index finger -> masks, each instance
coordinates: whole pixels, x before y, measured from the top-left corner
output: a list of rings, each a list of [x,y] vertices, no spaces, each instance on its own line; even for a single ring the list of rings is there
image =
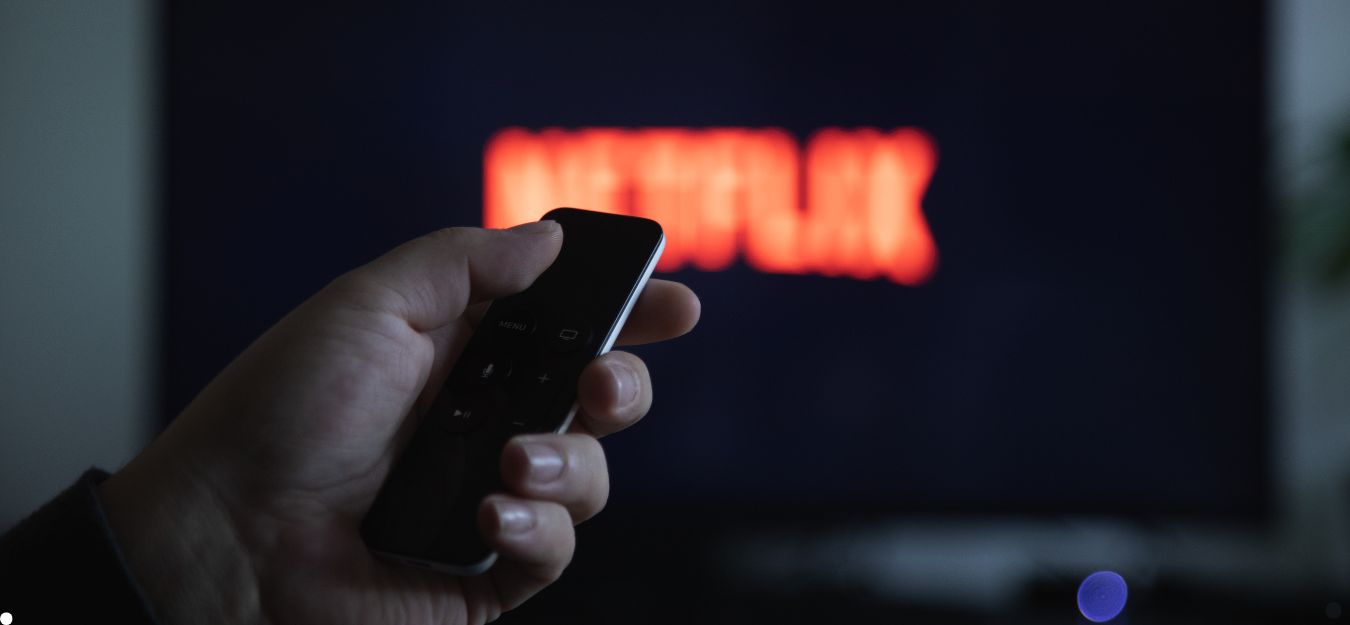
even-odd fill
[[[693,291],[681,283],[658,279],[650,279],[642,292],[616,340],[617,346],[646,344],[671,339],[687,333],[696,325],[701,313],[701,302]],[[481,302],[470,307],[464,312],[471,326],[476,328],[487,308],[488,302]]]
[[[550,266],[560,251],[564,233],[555,221],[539,221],[504,230],[472,228],[447,228],[410,241],[335,281],[336,292],[350,304],[374,311],[396,314],[419,332],[428,332],[458,319],[466,307],[476,302],[502,297],[522,291]]]
[[[680,336],[690,331],[698,322],[701,312],[701,302],[695,293],[682,283],[658,279],[650,279],[638,299],[617,339],[617,345],[635,345],[662,341]]]

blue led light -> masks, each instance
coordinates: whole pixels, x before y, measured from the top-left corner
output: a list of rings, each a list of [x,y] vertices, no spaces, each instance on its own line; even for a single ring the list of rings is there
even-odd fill
[[[1078,607],[1083,616],[1094,622],[1106,622],[1118,616],[1125,606],[1128,593],[1127,584],[1121,576],[1111,571],[1099,571],[1087,576],[1080,585],[1077,597]]]

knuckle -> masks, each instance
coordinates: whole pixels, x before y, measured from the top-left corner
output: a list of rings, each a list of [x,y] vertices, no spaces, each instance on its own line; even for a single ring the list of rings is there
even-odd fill
[[[462,227],[445,227],[434,231],[426,235],[427,239],[443,244],[451,245],[456,244],[463,243],[468,233],[469,229]]]
[[[567,550],[561,554],[559,558],[544,568],[540,579],[547,584],[551,584],[559,579],[570,564],[574,551],[574,543],[569,543]]]
[[[574,520],[575,523],[580,523],[590,519],[602,512],[607,504],[609,492],[609,488],[607,484],[602,488],[596,488],[592,497],[588,500],[585,508],[581,510]]]
[[[587,435],[574,435],[572,444],[575,450],[569,463],[577,468],[580,492],[576,503],[572,508],[574,523],[579,523],[596,515],[606,506],[610,490],[610,483],[604,449],[595,438]]]
[[[537,566],[533,571],[537,580],[546,584],[556,581],[571,562],[575,551],[576,540],[568,512],[565,508],[557,504],[542,504],[538,512],[543,522],[550,526],[546,534],[546,547],[542,546]]]
[[[569,434],[564,437],[571,452],[568,459],[570,465],[582,468],[584,472],[603,476],[606,472],[606,457],[603,447],[595,437],[585,434]]]
[[[464,227],[448,227],[437,230],[425,235],[425,239],[435,246],[444,248],[452,251],[451,258],[461,264],[467,261],[469,249],[474,245],[474,240],[477,234],[477,229]]]

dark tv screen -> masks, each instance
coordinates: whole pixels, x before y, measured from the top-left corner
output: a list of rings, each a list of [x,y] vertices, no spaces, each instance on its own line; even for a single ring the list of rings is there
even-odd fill
[[[651,216],[663,222],[674,253],[655,277],[684,281],[703,299],[702,322],[678,341],[637,348],[655,379],[655,406],[642,423],[605,441],[613,479],[612,505],[632,510],[720,510],[788,518],[868,512],[1253,516],[1265,510],[1269,493],[1265,291],[1267,248],[1264,142],[1263,6],[1258,2],[988,3],[615,3],[600,7],[338,3],[314,9],[282,3],[257,12],[232,3],[167,3],[165,30],[163,415],[168,420],[223,366],[269,325],[335,276],[412,237],[446,226],[508,225],[568,204]]]

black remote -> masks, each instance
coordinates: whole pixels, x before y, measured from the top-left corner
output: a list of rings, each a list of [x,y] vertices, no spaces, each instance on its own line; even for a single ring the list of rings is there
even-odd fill
[[[561,251],[552,265],[525,291],[491,303],[437,397],[393,469],[364,520],[361,533],[372,551],[405,563],[463,575],[478,574],[490,568],[497,555],[484,543],[477,525],[477,509],[486,495],[503,490],[499,463],[505,443],[516,434],[565,431],[576,411],[576,387],[583,368],[594,358],[610,349],[665,246],[661,225],[647,219],[559,207],[541,218],[560,223],[564,236]]]

